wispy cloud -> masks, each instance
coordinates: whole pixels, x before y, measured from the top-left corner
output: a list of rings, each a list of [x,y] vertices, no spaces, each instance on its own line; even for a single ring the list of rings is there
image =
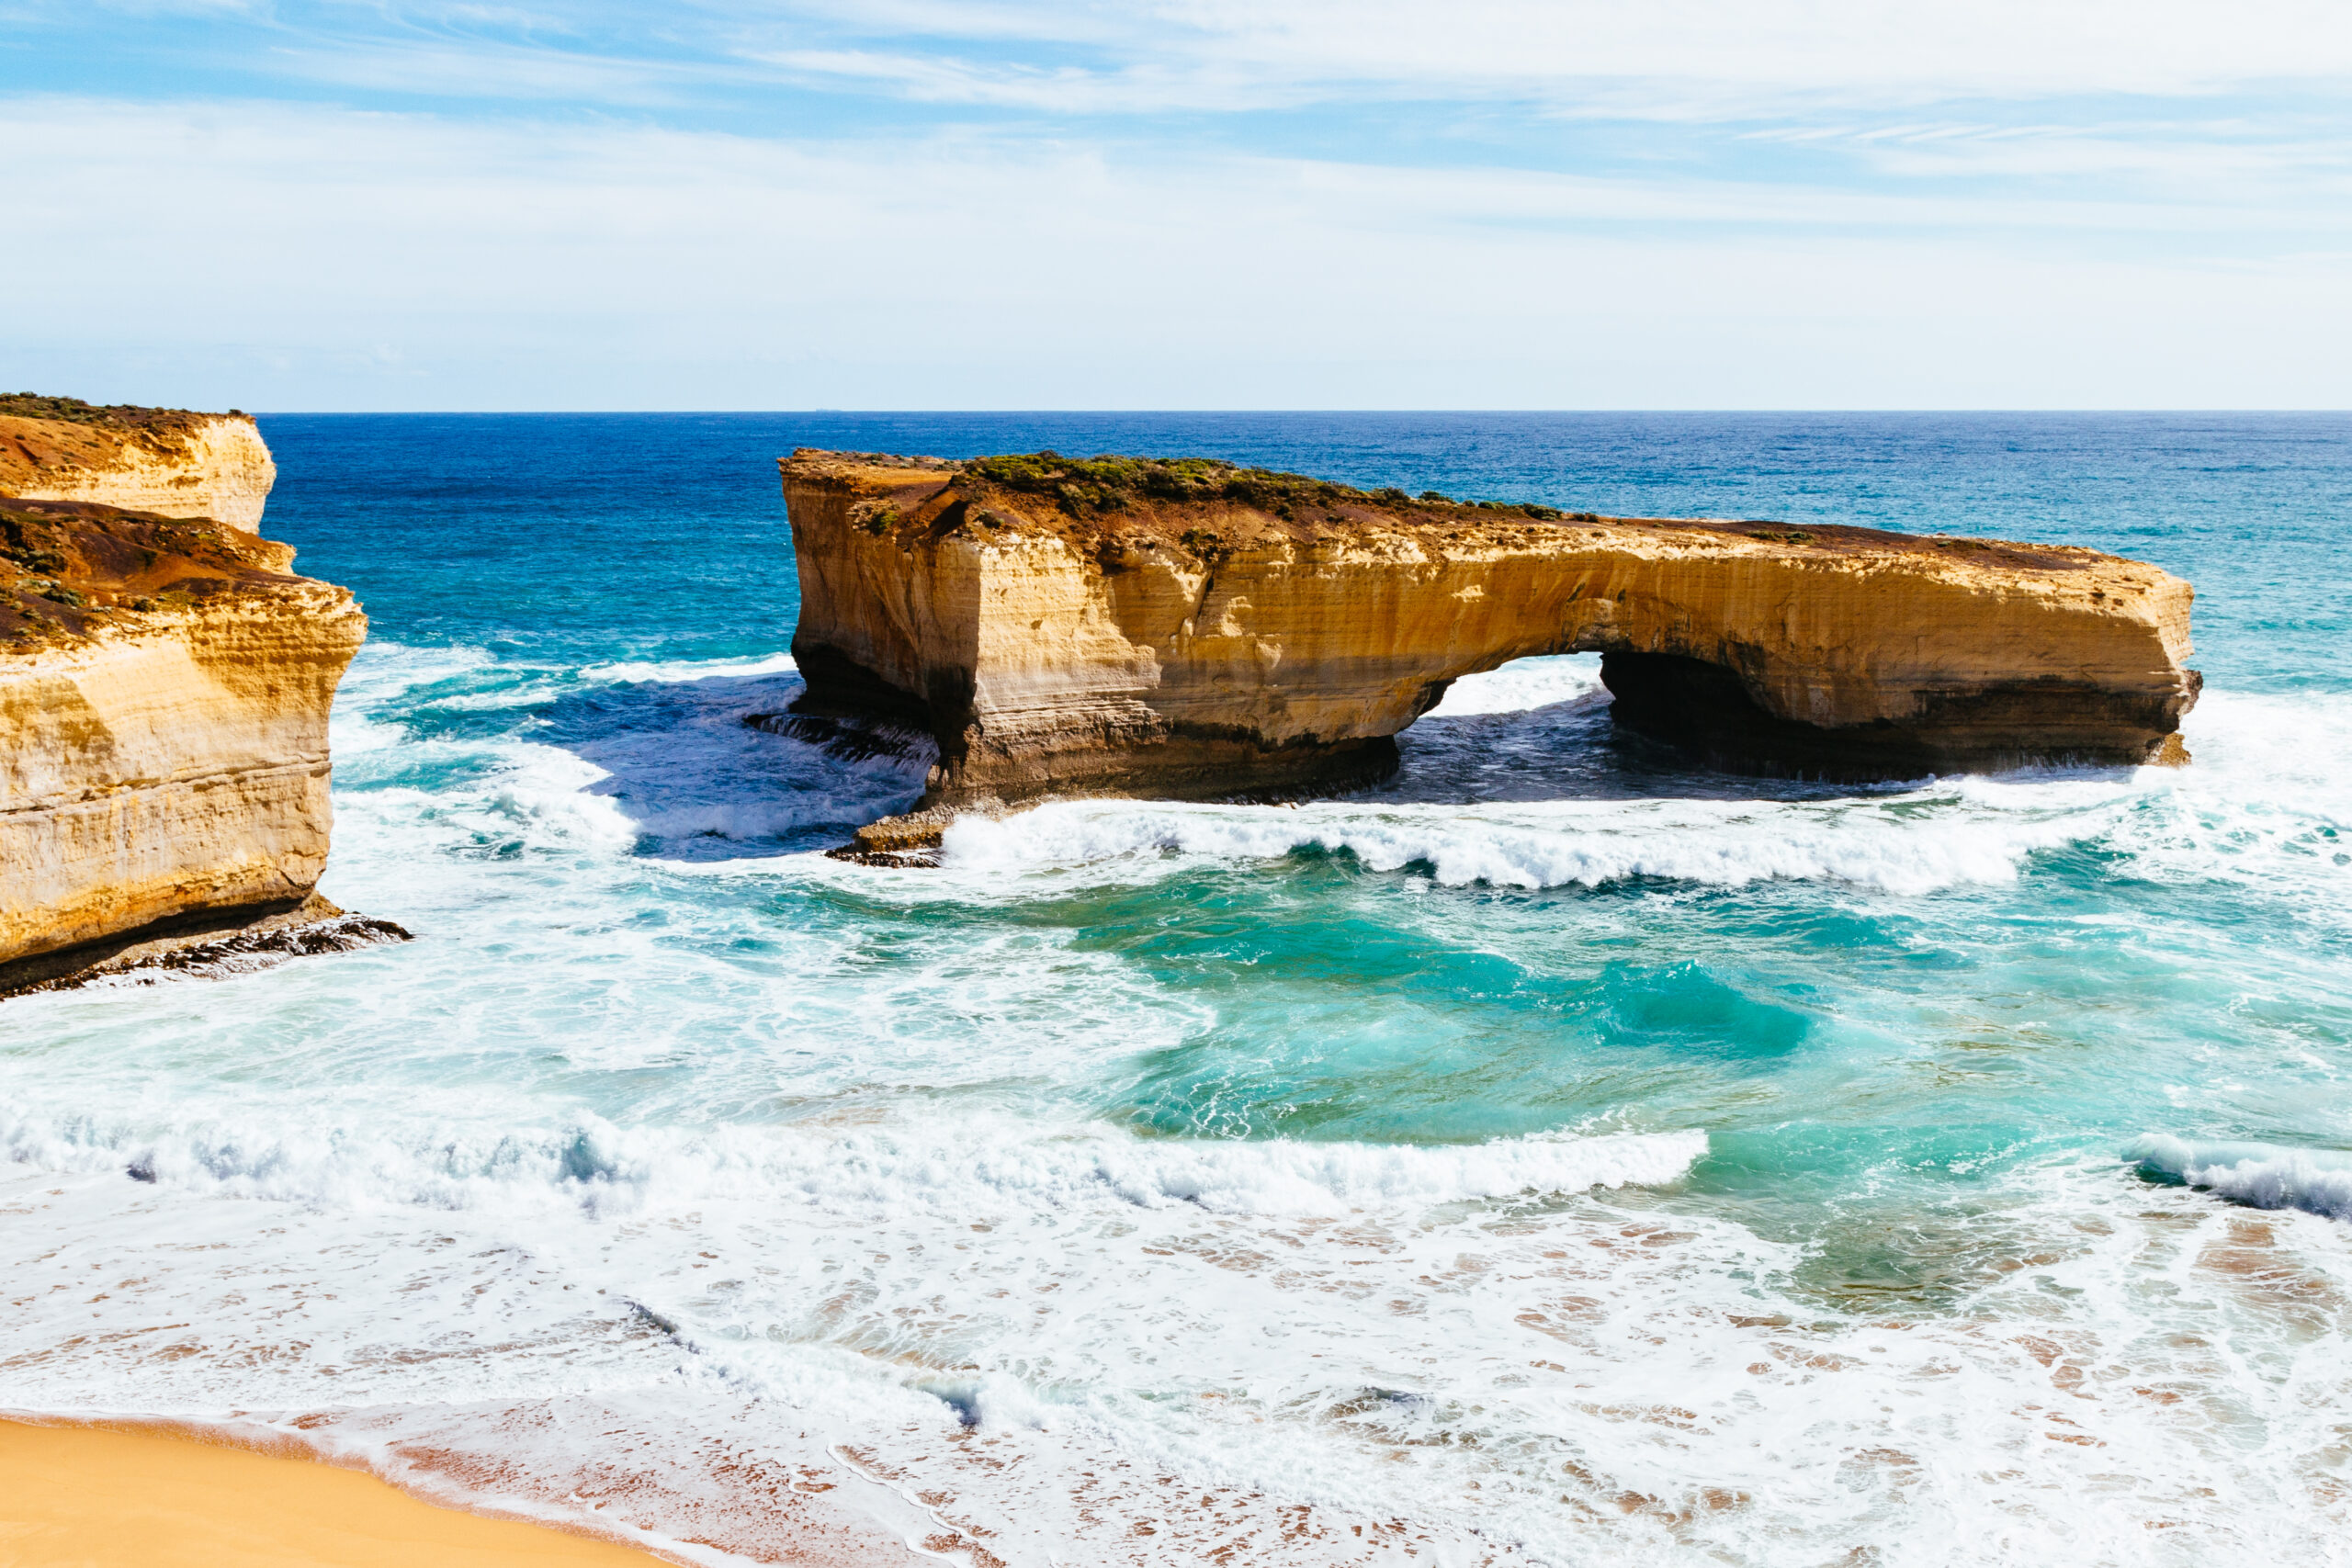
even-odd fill
[[[9,344],[14,379],[49,385],[70,366],[131,365],[209,380],[141,391],[264,406],[1982,406],[2341,402],[2352,345],[2345,233],[2300,255],[2214,248],[2176,209],[1966,198],[1942,203],[1824,188],[1582,176],[1495,168],[1436,170],[1247,154],[1186,158],[966,131],[804,143],[652,127],[548,122],[461,125],[435,116],[249,104],[130,109],[100,101],[40,100],[0,108],[0,135],[21,152],[13,205],[28,229],[62,232],[83,219],[92,189],[137,220],[74,245],[12,254],[11,291],[43,301],[40,330]],[[172,287],[154,288],[156,244],[169,237]]]
[[[1115,112],[1123,101],[1152,108],[1181,102],[1204,107],[1269,107],[1342,97],[1515,98],[1577,106],[1597,98],[1614,113],[1750,115],[1839,102],[1874,106],[2098,94],[2197,95],[2267,84],[2352,80],[2352,25],[2341,6],[2305,0],[2250,0],[2227,7],[2170,0],[1926,0],[1891,6],[1877,0],[1657,0],[1636,6],[1608,0],[1176,0],[1107,6],[1001,5],[974,8],[903,3],[762,8],[735,17],[740,36],[803,35],[814,25],[871,39],[900,39],[890,59],[929,62],[929,70],[900,69],[890,78],[929,94],[956,83],[984,100],[1047,51],[1083,52],[1091,63],[1054,73],[1071,112]],[[1121,97],[1115,86],[1143,77],[1160,91]],[[751,52],[778,58],[797,51],[752,47]]]
[[[2307,90],[2352,83],[2352,13],[2326,0],[1652,0],[1640,6],[1611,0],[707,0],[652,9],[627,0],[559,0],[536,6],[397,0],[97,0],[96,15],[245,17],[298,47],[295,56],[325,69],[333,55],[430,43],[492,55],[518,46],[718,72],[741,63],[901,93],[922,101],[1003,105],[1079,115],[1271,109],[1316,103],[1501,101],[1622,116],[1751,118],[1847,105],[1883,109],[1977,99],[2012,101],[2106,95],[2193,96],[2274,86]],[[95,14],[84,0],[15,0],[6,17],[68,28]]]
[[[604,109],[651,109],[685,107],[724,82],[748,86],[763,79],[749,68],[647,60],[502,40],[398,39],[371,41],[363,47],[332,47],[311,42],[278,46],[247,61],[250,65],[315,84],[412,97],[461,100],[465,103],[594,104]]]
[[[2271,206],[2326,228],[2337,215],[2334,199],[2352,194],[2352,142],[2335,127],[2282,114],[2270,120],[2185,118],[2059,124],[1956,124],[1779,127],[1740,133],[1742,140],[1832,152],[1909,189],[1999,184],[2016,191],[2073,189],[2093,181],[2105,193],[2134,192],[2148,201],[2183,201],[2219,209]]]

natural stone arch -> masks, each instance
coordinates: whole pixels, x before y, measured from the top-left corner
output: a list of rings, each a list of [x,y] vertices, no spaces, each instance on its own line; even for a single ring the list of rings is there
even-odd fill
[[[887,716],[930,730],[941,748],[926,806],[1104,793],[1197,798],[1334,787],[1394,766],[1394,736],[1435,704],[1453,680],[1535,654],[1599,651],[1619,720],[1680,745],[1714,766],[1853,780],[2067,761],[2116,764],[2181,759],[2176,730],[2199,685],[2188,654],[2190,586],[2154,567],[2079,548],[1706,520],[1623,519],[1374,492],[1207,462],[1019,457],[961,463],[802,450],[782,465],[804,602],[793,649],[808,684],[806,714]]]

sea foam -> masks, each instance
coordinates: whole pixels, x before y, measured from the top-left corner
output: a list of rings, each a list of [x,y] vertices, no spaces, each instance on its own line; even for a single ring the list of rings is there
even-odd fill
[[[2290,1148],[2257,1143],[2194,1142],[2167,1134],[2146,1134],[2134,1141],[2126,1155],[2145,1173],[2211,1191],[2233,1201],[2262,1209],[2295,1209],[2335,1219],[2352,1220],[2352,1152]]]
[[[2088,807],[1992,812],[1959,810],[1953,791],[1831,803],[1754,801],[1605,801],[1480,807],[1386,807],[1353,802],[1314,804],[1295,808],[1090,802],[1049,804],[1006,818],[960,818],[944,834],[944,860],[952,870],[999,873],[1065,868],[1141,855],[1181,854],[1219,859],[1267,859],[1307,849],[1347,853],[1375,872],[1425,865],[1439,883],[1543,888],[1649,878],[1733,888],[1772,879],[1834,881],[1902,894],[2014,881],[2027,855],[2104,831],[2115,790],[2108,789]]]
[[[1048,1136],[1020,1124],[693,1131],[617,1126],[596,1117],[528,1132],[497,1121],[304,1127],[276,1117],[176,1119],[161,1126],[0,1111],[0,1156],[61,1172],[125,1171],[141,1182],[238,1197],[333,1206],[356,1212],[408,1207],[516,1213],[575,1207],[607,1215],[718,1197],[762,1201],[785,1197],[833,1212],[938,1207],[998,1212],[1085,1209],[1111,1202],[1146,1208],[1189,1204],[1217,1213],[1284,1215],[1416,1212],[1431,1204],[1678,1182],[1707,1151],[1703,1133],[1518,1136],[1463,1146],[1150,1139],[1074,1127]]]
[[[1423,717],[1442,719],[1518,712],[1592,697],[1601,692],[1599,655],[1532,657],[1515,660],[1495,670],[1462,677],[1454,682],[1442,700]]]
[[[748,659],[719,659],[698,660],[630,660],[592,664],[581,668],[580,676],[583,682],[608,683],[663,682],[673,683],[721,678],[753,678],[794,674],[798,667],[789,653],[777,653]]]

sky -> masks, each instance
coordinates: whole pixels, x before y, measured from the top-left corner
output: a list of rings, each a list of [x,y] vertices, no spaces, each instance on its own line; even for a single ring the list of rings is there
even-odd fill
[[[2352,408],[2352,7],[2338,0],[697,0],[450,4],[385,0],[0,0],[0,135],[8,177],[0,275],[0,387],[117,400],[268,410]]]

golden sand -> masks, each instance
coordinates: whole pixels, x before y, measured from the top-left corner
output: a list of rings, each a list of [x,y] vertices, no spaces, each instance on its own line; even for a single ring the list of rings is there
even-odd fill
[[[270,1455],[169,1433],[0,1421],[0,1568],[650,1568],[662,1561],[633,1548],[524,1523],[492,1519],[426,1504],[368,1474],[302,1459]]]

